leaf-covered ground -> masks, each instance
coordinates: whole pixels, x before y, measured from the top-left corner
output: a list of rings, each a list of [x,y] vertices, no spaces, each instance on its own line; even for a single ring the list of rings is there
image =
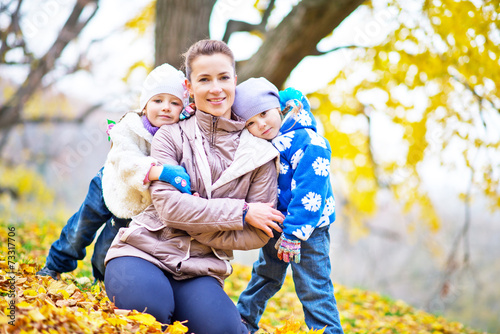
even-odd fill
[[[34,223],[12,226],[0,221],[0,296],[0,333],[162,333],[189,333],[189,323],[176,323],[164,328],[150,315],[136,311],[122,310],[116,309],[106,296],[103,285],[92,281],[89,256],[85,261],[81,261],[77,270],[70,274],[63,274],[60,282],[47,277],[42,277],[34,275],[44,264],[46,255],[51,243],[57,239],[63,223]],[[395,301],[376,293],[335,284],[336,295],[342,323],[345,333],[396,333],[443,334],[461,333],[476,334],[480,333],[459,323],[447,321],[443,318],[415,309],[402,301]],[[261,328],[260,333],[290,334],[295,333],[322,333],[322,330],[308,331],[304,323],[300,303],[295,294],[292,279],[287,277],[284,287],[277,295],[270,300],[260,324]],[[250,268],[233,263],[234,273],[226,282],[225,289],[232,299],[236,302],[238,295],[244,288],[250,277]]]

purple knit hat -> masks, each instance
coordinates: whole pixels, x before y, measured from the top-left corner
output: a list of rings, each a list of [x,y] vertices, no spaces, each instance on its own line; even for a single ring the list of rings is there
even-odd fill
[[[279,92],[275,85],[274,85],[266,79],[262,77],[258,78],[251,78],[239,84],[236,88],[235,100],[232,109],[235,114],[241,117],[245,120],[247,120],[260,113],[275,108],[280,109],[280,105]]]

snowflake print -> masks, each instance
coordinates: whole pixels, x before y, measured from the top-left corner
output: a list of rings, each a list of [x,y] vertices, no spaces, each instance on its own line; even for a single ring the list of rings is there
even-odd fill
[[[327,148],[326,146],[325,139],[318,135],[317,133],[310,129],[306,129],[306,130],[309,135],[311,139],[311,144],[318,146],[322,146],[321,147],[326,149]]]
[[[318,223],[317,228],[319,228],[327,226],[330,224],[330,220],[329,216],[322,215],[319,222]]]
[[[296,168],[298,164],[302,158],[304,154],[304,152],[301,148],[294,153],[294,154],[291,159],[291,165],[292,169],[296,169]]]
[[[287,174],[289,167],[285,164],[282,162],[280,162],[280,174]]]
[[[335,201],[333,197],[334,196],[332,196],[328,198],[325,203],[325,207],[323,213],[325,215],[330,216],[335,210]]]
[[[323,176],[327,176],[329,175],[330,161],[325,158],[319,157],[313,162],[312,166],[316,175]]]
[[[314,228],[310,225],[305,225],[293,232],[291,233],[294,235],[298,238],[302,240],[307,240],[310,236],[314,230]]]
[[[330,216],[334,213],[335,209],[335,201],[333,197],[333,195],[326,200],[324,209],[321,217],[317,227],[321,227],[328,226],[330,223]]]
[[[281,152],[282,152],[286,149],[290,148],[291,146],[292,141],[294,137],[294,131],[293,131],[280,136],[279,136],[272,140],[273,145]]]
[[[298,115],[297,120],[297,122],[303,126],[308,126],[312,125],[312,121],[310,116],[308,112],[303,109],[302,109]]]
[[[322,201],[321,195],[313,192],[309,192],[306,196],[303,197],[301,201],[304,206],[305,210],[314,212],[318,211],[321,205],[321,199]]]
[[[296,187],[296,181],[293,179],[292,178],[291,185],[291,190],[294,190]]]

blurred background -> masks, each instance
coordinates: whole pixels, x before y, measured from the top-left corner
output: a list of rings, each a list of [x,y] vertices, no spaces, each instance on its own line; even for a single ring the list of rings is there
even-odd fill
[[[137,107],[141,83],[153,67],[166,62],[181,68],[182,55],[193,42],[207,37],[226,41],[236,55],[238,81],[263,75],[280,88],[294,87],[306,93],[324,134],[332,146],[332,179],[336,200],[337,220],[331,230],[332,280],[351,287],[369,289],[488,332],[500,332],[500,290],[495,282],[500,273],[500,11],[499,0],[456,1],[452,0],[301,0],[121,0],[30,0],[0,1],[0,219],[11,224],[35,221],[58,221],[63,224],[83,201],[90,181],[103,164],[110,147],[105,131],[108,119],[119,120],[124,113]],[[256,259],[257,252],[239,252],[235,260],[249,265]]]

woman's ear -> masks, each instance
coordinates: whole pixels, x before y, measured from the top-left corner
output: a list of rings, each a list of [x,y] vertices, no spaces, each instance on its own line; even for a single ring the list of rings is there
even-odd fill
[[[185,86],[187,89],[189,93],[189,95],[192,99],[194,95],[192,91],[192,86],[189,80],[187,79],[185,79]]]

